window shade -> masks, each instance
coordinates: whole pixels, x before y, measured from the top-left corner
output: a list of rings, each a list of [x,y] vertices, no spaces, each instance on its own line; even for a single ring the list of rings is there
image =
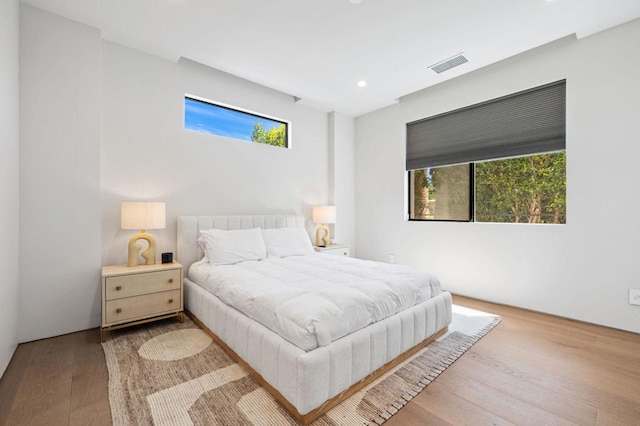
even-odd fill
[[[412,170],[438,166],[564,150],[566,128],[565,124],[566,82],[562,81],[552,83],[463,108],[407,124],[406,170]]]

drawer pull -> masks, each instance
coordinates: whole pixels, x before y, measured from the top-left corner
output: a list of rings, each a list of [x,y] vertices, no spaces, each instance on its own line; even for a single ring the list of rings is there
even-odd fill
[[[123,288],[119,285],[114,288],[116,289],[114,290],[119,291]]]
[[[121,308],[117,308],[116,311],[116,313],[121,313],[122,311],[122,309]]]
[[[172,283],[173,282],[173,278],[169,278],[169,282]]]
[[[173,299],[172,298],[168,300],[168,303],[173,303]]]
[[[343,255],[346,256],[349,254],[346,252],[344,252]]]

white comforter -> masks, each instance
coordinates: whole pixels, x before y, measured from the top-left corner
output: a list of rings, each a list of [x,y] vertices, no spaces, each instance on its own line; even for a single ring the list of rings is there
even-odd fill
[[[410,267],[361,260],[352,258],[322,254],[307,255],[244,262],[233,265],[215,266],[204,260],[193,264],[189,272],[189,278],[228,304],[267,327],[295,345],[307,351],[327,344],[357,330],[424,301],[441,293],[439,281],[425,271]]]

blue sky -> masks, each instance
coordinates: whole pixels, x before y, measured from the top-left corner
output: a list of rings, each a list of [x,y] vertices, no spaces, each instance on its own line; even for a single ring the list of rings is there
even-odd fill
[[[197,131],[249,141],[251,141],[251,134],[253,130],[254,123],[259,122],[263,122],[263,127],[267,130],[280,126],[283,123],[269,119],[257,117],[253,115],[198,101],[193,99],[185,98],[185,117],[184,121],[185,129]]]

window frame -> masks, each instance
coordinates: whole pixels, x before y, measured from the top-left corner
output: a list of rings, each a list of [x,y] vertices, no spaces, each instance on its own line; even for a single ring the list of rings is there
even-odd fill
[[[250,140],[242,139],[231,136],[218,135],[214,133],[192,129],[186,127],[186,110],[185,105],[188,99],[189,100],[222,109],[266,120],[277,122],[285,125],[285,147],[276,146],[276,147],[288,149],[292,149],[291,130],[292,125],[291,121],[261,113],[256,112],[251,110],[208,99],[195,95],[185,93],[183,97],[183,129],[189,131],[200,133],[237,140],[245,142],[255,143],[260,145],[275,146],[254,141]]]

